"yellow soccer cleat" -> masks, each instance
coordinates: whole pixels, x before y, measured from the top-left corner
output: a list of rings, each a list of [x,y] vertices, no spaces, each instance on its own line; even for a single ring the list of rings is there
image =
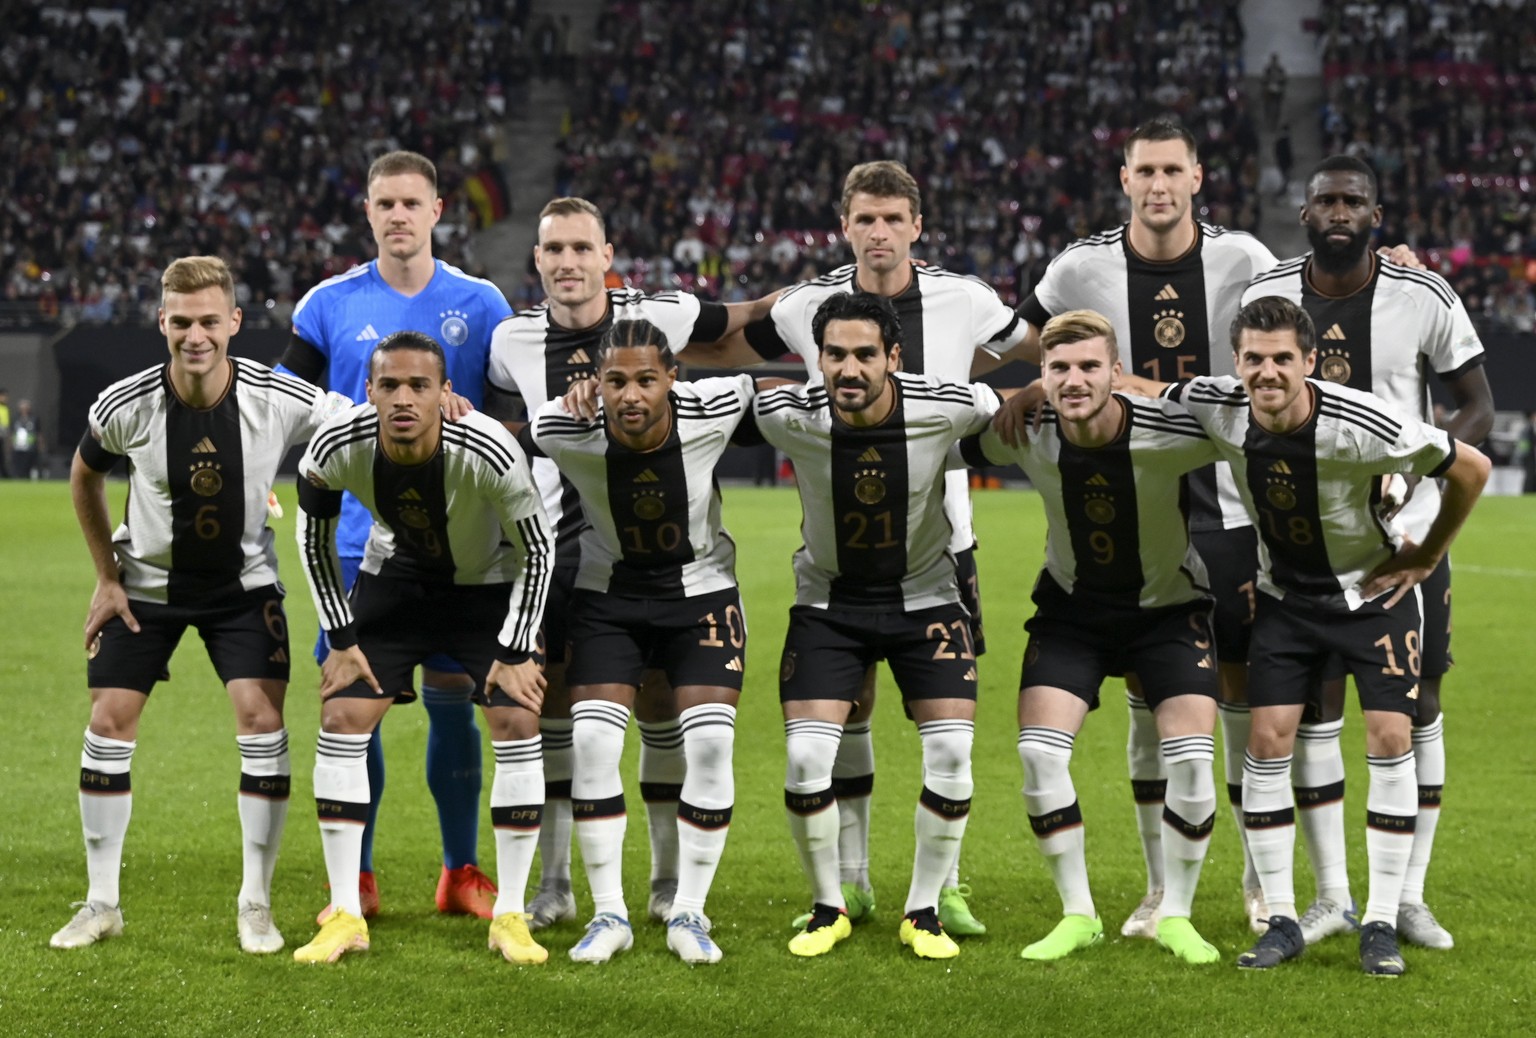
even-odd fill
[[[508,962],[521,965],[543,964],[548,958],[548,951],[531,937],[527,924],[530,916],[524,913],[508,912],[496,916],[490,925],[488,943],[489,950],[499,951]]]
[[[294,951],[294,961],[304,963],[334,963],[348,952],[369,950],[368,926],[365,920],[342,910],[333,910],[316,936],[310,943]]]
[[[811,919],[804,930],[791,939],[788,946],[791,953],[803,957],[814,957],[828,953],[838,943],[850,935],[852,927],[846,912],[819,903],[814,905]]]
[[[910,947],[918,957],[929,959],[950,959],[959,955],[960,949],[957,943],[944,932],[935,910],[930,908],[912,912],[903,918],[899,931],[901,943]]]

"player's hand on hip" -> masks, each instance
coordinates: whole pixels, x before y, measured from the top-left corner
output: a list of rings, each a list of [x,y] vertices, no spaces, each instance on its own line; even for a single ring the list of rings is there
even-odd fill
[[[499,688],[515,702],[537,714],[541,711],[547,682],[541,666],[535,661],[530,659],[520,663],[509,664],[498,661],[493,664],[487,676],[485,691],[487,701],[494,689]]]
[[[450,390],[444,396],[441,408],[444,418],[450,422],[457,422],[476,409],[469,399]]]
[[[589,421],[595,421],[598,416],[598,384],[596,378],[588,377],[572,383],[563,399],[563,406],[573,416]]]
[[[385,694],[360,647],[355,645],[345,649],[332,648],[321,666],[322,681],[320,691],[321,700],[326,699],[360,680],[368,684],[378,696]]]
[[[1043,415],[1044,393],[1042,384],[1036,380],[1007,398],[993,417],[993,428],[1002,442],[1011,448],[1028,444],[1031,430],[1038,430]]]
[[[107,623],[114,617],[119,617],[133,633],[140,633],[141,627],[129,608],[129,600],[121,583],[117,581],[104,582],[99,580],[90,603],[84,630],[84,645],[87,652],[91,650],[92,644]]]
[[[1394,591],[1383,604],[1386,609],[1394,607],[1413,587],[1425,581],[1439,564],[1440,557],[1431,557],[1418,545],[1406,540],[1401,549],[1366,576],[1361,585],[1361,594],[1365,599],[1370,600],[1389,590]]]

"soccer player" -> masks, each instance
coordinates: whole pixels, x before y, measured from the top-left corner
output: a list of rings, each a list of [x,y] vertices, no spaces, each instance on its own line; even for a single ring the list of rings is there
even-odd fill
[[[757,395],[753,413],[762,436],[794,461],[803,510],[804,546],[795,553],[796,596],[781,662],[780,692],[786,723],[788,759],[785,796],[790,828],[813,892],[812,916],[789,946],[796,956],[824,955],[851,932],[841,882],[834,761],[845,724],[851,719],[869,667],[886,659],[923,743],[923,787],[915,819],[917,850],[899,938],[922,958],[951,958],[960,952],[936,915],[940,891],[954,866],[969,809],[977,674],[969,614],[962,604],[944,502],[946,457],[958,439],[981,430],[998,406],[992,389],[900,373],[902,325],[891,303],[879,295],[838,293],[820,303],[812,323],[821,385],[784,387]]]
[[[744,669],[746,630],[734,571],[735,545],[720,523],[720,493],[712,474],[755,395],[750,376],[679,383],[667,332],[644,318],[627,318],[613,322],[595,354],[603,417],[597,424],[574,418],[559,399],[544,405],[523,437],[554,462],[578,494],[587,525],[580,535],[580,561],[565,626],[571,647],[564,679],[570,690],[574,762],[571,798],[575,827],[594,902],[594,916],[570,955],[575,962],[601,963],[632,946],[633,938],[622,888],[622,851],[627,818],[619,767],[628,720],[646,668],[661,669],[674,690],[686,766],[672,825],[680,852],[676,891],[667,920],[667,944],[685,963],[718,963],[723,954],[711,937],[704,904],[724,847],[734,802],[732,760],[735,717]]]
[[[1339,656],[1354,677],[1364,714],[1369,770],[1366,841],[1370,883],[1360,934],[1360,966],[1369,975],[1399,976],[1406,968],[1397,943],[1396,920],[1413,841],[1416,807],[1411,721],[1420,695],[1421,635],[1420,585],[1434,572],[1479,495],[1491,469],[1487,457],[1429,424],[1407,417],[1372,395],[1309,377],[1319,361],[1314,326],[1304,309],[1281,297],[1263,297],[1245,304],[1231,328],[1238,378],[1198,378],[1172,386],[1167,395],[1193,413],[1230,462],[1260,537],[1259,592],[1250,650],[1249,691],[1254,728],[1245,760],[1243,802],[1249,845],[1272,916],[1264,936],[1237,960],[1240,967],[1266,970],[1300,954],[1306,945],[1296,918],[1293,873],[1295,822],[1290,770],[1297,728],[1316,677],[1330,657]],[[1381,476],[1393,473],[1445,478],[1446,487],[1425,540],[1416,544],[1392,537],[1380,518]],[[1125,380],[1133,392],[1158,388]]]
[[[280,368],[358,400],[363,399],[372,350],[383,337],[404,329],[429,334],[444,348],[450,382],[472,405],[481,406],[492,330],[512,312],[499,288],[432,257],[432,232],[443,211],[434,164],[418,153],[397,151],[376,158],[368,170],[366,212],[378,250],[378,258],[318,284],[301,299],[294,313],[292,337]],[[427,781],[437,807],[444,859],[436,893],[438,911],[490,917],[497,889],[478,867],[477,843],[481,773],[481,741],[470,700],[473,690],[469,677],[446,657],[434,656],[425,662],[421,695],[430,723],[426,753]],[[363,841],[361,862],[364,915],[371,917],[379,908],[373,863],[373,833],[385,778],[381,735],[376,731],[367,755],[372,796]],[[338,543],[346,587],[356,580],[373,517],[349,494],[344,500]],[[322,635],[315,649],[316,661],[324,660],[327,648]]]
[[[314,791],[333,902],[315,939],[294,953],[297,962],[331,962],[370,945],[358,884],[361,842],[371,796],[365,756],[371,733],[393,702],[414,700],[413,671],[431,652],[443,651],[469,674],[491,732],[496,764],[490,797],[500,880],[489,933],[489,946],[516,964],[542,963],[548,956],[527,931],[523,894],[536,845],[543,791],[538,715],[545,680],[534,654],[553,558],[553,538],[523,452],[500,423],[474,412],[448,423],[439,412],[449,385],[443,348],[429,334],[405,331],[382,338],[373,352],[366,403],[335,417],[316,433],[300,463],[298,540],[314,600],[330,649],[322,665],[321,726],[314,770]],[[334,541],[344,491],[351,491],[376,519],[349,602]]]
[[[1485,352],[1463,304],[1443,278],[1429,271],[1406,268],[1374,254],[1369,247],[1372,230],[1382,222],[1376,178],[1368,164],[1350,156],[1334,156],[1317,165],[1308,180],[1301,218],[1312,247],[1310,253],[1285,262],[1256,280],[1244,299],[1278,295],[1304,307],[1321,333],[1318,374],[1325,380],[1373,392],[1406,414],[1429,422],[1433,415],[1427,375],[1432,370],[1450,392],[1457,408],[1442,425],[1452,437],[1465,443],[1482,443],[1491,429],[1495,406],[1484,368]],[[1446,769],[1440,696],[1442,679],[1451,666],[1451,567],[1447,556],[1424,584],[1420,689],[1412,736],[1419,801],[1412,851],[1397,922],[1399,934],[1409,943],[1448,950],[1455,941],[1424,903],[1424,882],[1432,851]],[[1308,944],[1353,927],[1354,907],[1347,875],[1343,807],[1345,773],[1340,744],[1344,690],[1342,677],[1327,683],[1322,713],[1300,726],[1294,764],[1298,818],[1317,883],[1316,898],[1300,918],[1301,928]],[[1420,482],[1394,519],[1394,530],[1417,543],[1426,538],[1440,497],[1436,482]]]
[[[234,708],[241,765],[238,806],[243,838],[243,878],[237,901],[237,932],[244,952],[273,953],[284,947],[270,908],[270,885],[287,813],[290,773],[283,707],[289,672],[287,628],[265,503],[285,451],[318,429],[333,401],[323,391],[253,362],[228,357],[228,344],[242,324],[230,270],[219,258],[198,256],[174,260],[163,272],[159,322],[171,360],[120,381],[104,390],[89,412],[89,429],[73,460],[70,492],[98,577],[84,629],[92,712],[84,738],[79,789],[89,880],[85,904],[49,942],[56,948],[80,948],[123,932],[119,895],[122,849],[132,807],[130,770],[141,713],[188,625],[197,628]],[[131,487],[124,523],[112,533],[105,491],[106,474],[126,456]]]
[[[1113,325],[1093,311],[1070,311],[1049,320],[1040,334],[1046,408],[1043,426],[1018,448],[1008,448],[991,429],[961,444],[967,460],[974,466],[1020,464],[1040,493],[1048,520],[1046,562],[1033,591],[1037,612],[1025,625],[1030,634],[1020,683],[1018,748],[1025,774],[1024,797],[1031,824],[1062,899],[1063,918],[1049,935],[1022,950],[1025,960],[1056,960],[1099,941],[1103,931],[1089,887],[1082,815],[1069,769],[1074,741],[1106,675],[1136,672],[1160,732],[1160,752],[1168,778],[1161,847],[1165,888],[1156,925],[1157,941],[1186,963],[1218,962],[1219,954],[1191,925],[1192,902],[1214,822],[1216,799],[1212,773],[1218,695],[1205,568],[1190,543],[1179,477],[1214,461],[1217,450],[1195,420],[1175,405],[1111,393],[1120,365]]]
[[[585,198],[554,198],[541,210],[534,258],[548,301],[500,323],[491,337],[488,404],[498,418],[526,414],[531,415],[595,374],[599,346],[616,321],[643,319],[659,330],[674,356],[692,341],[708,343],[732,334],[766,312],[772,298],[751,303],[720,305],[677,291],[648,296],[634,289],[603,287],[613,256],[600,210]],[[586,524],[574,488],[548,457],[532,456],[532,468],[557,536],[557,559],[545,624],[547,692],[541,726],[545,757],[546,801],[539,853],[541,864],[539,889],[529,903],[532,931],[577,916],[570,878],[572,727],[565,677],[566,613],[577,568],[580,536]],[[648,677],[634,703],[641,736],[640,788],[646,807],[651,848],[651,917],[663,921],[669,918],[678,883],[678,809],[685,768],[683,741],[675,702],[663,683]]]

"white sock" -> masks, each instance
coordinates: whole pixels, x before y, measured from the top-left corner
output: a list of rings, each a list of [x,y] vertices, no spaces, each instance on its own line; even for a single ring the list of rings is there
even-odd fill
[[[119,887],[124,840],[131,816],[132,804],[130,767],[137,742],[116,740],[95,734],[86,729],[84,736],[79,787],[79,800],[88,871],[87,901],[117,907],[120,899]]]
[[[524,740],[492,741],[495,765],[491,796],[491,814],[497,852],[497,896],[492,915],[525,912],[525,890],[538,841],[544,798],[541,739],[538,735]]]
[[[545,789],[544,805],[538,839],[538,854],[540,862],[540,890],[567,892],[571,889],[570,863],[572,838],[571,787],[573,749],[572,723],[569,718],[540,719]]]
[[[841,725],[809,719],[792,719],[785,722],[787,761],[785,792],[786,811],[790,830],[812,889],[813,902],[840,909],[846,908],[841,890],[838,863],[839,824],[831,773],[842,731]]]
[[[317,741],[313,783],[323,850],[331,891],[332,904],[339,910],[361,917],[359,874],[363,830],[367,820],[370,796],[366,757],[371,734],[340,734],[321,731]]]
[[[922,909],[936,909],[940,890],[954,866],[968,819],[973,789],[971,755],[974,738],[974,721],[962,719],[940,719],[917,725],[923,753],[923,786],[915,813],[914,827],[916,842],[913,870],[904,915]]]
[[[1417,806],[1414,758],[1411,752],[1390,758],[1368,756],[1369,776],[1366,843],[1369,869],[1368,901],[1361,919],[1362,925],[1380,920],[1396,927],[1403,885],[1414,840]]]
[[[1345,722],[1339,720],[1320,724],[1299,725],[1295,746],[1292,778],[1298,822],[1316,883],[1317,898],[1334,901],[1347,907],[1351,902],[1347,865],[1344,812],[1345,770],[1339,738]]]
[[[1230,807],[1243,856],[1243,887],[1245,891],[1259,888],[1259,881],[1248,846],[1246,832],[1243,822],[1242,789],[1244,762],[1246,748],[1251,732],[1251,720],[1250,709],[1246,703],[1235,704],[1223,702],[1218,705],[1222,732],[1224,771]]]
[[[1446,761],[1442,712],[1429,724],[1413,729],[1412,740],[1418,790],[1418,807],[1413,845],[1403,886],[1402,899],[1403,904],[1423,904],[1425,879],[1432,854],[1435,835],[1440,813],[1441,795],[1445,779]]]
[[[840,828],[838,842],[841,881],[869,890],[869,836],[875,761],[870,720],[845,725],[832,771],[833,789],[837,800]]]
[[[1243,791],[1244,821],[1249,847],[1270,915],[1296,919],[1294,884],[1295,811],[1290,778],[1292,756],[1260,760],[1248,754],[1245,759]]]
[[[1162,845],[1165,886],[1159,914],[1166,917],[1189,917],[1201,870],[1208,851],[1214,820],[1216,797],[1213,775],[1214,737],[1207,735],[1192,735],[1161,740],[1161,750],[1168,778]]]
[[[638,770],[640,791],[646,810],[651,857],[650,877],[652,882],[677,879],[679,858],[677,819],[679,802],[686,772],[683,734],[678,718],[657,722],[638,722],[641,739]]]
[[[288,814],[291,779],[287,729],[280,729],[276,732],[236,737],[241,759],[241,775],[237,805],[242,828],[243,868],[239,902],[270,906],[271,882]]]
[[[736,708],[725,704],[703,704],[685,709],[680,716],[687,766],[681,797],[674,820],[680,852],[677,893],[673,903],[673,915],[689,912],[703,913],[707,897],[725,848],[734,801],[733,754]]]
[[[1167,782],[1160,751],[1160,738],[1153,712],[1144,701],[1127,693],[1129,723],[1127,745],[1127,763],[1135,805],[1138,833],[1141,841],[1149,894],[1165,887],[1161,841]]]
[[[1082,817],[1070,771],[1070,763],[1075,736],[1065,731],[1043,726],[1027,726],[1020,729],[1018,747],[1024,774],[1023,796],[1030,823],[1061,898],[1064,915],[1097,916],[1089,887]]]
[[[619,767],[630,711],[621,705],[599,700],[590,700],[572,705],[574,760],[572,799],[574,826],[593,899],[595,913],[612,913],[628,920],[622,885],[622,855],[626,824],[625,803]]]

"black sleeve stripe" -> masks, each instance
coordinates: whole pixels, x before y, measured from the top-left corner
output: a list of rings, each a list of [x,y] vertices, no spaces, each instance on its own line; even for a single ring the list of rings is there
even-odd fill
[[[525,580],[521,599],[518,605],[519,613],[510,648],[514,650],[531,652],[535,650],[550,581],[550,561],[553,556],[553,550],[544,531],[536,519],[529,518],[518,521],[517,529],[523,544],[526,566]]]
[[[319,385],[323,374],[328,366],[328,357],[316,346],[294,332],[278,363],[309,383]]]
[[[531,425],[525,424],[516,435],[516,439],[526,455],[530,458],[549,457],[537,443],[534,437]]]
[[[1450,440],[1450,448],[1444,461],[1429,474],[1427,478],[1441,478],[1453,465],[1457,457],[1458,442],[1453,436]]]
[[[105,474],[111,471],[124,456],[108,451],[88,429],[83,435],[78,450],[82,461],[94,471]]]
[[[159,387],[164,377],[165,367],[161,365],[141,372],[106,390],[98,400],[97,406],[108,407],[121,398],[138,396],[145,387]]]
[[[1013,334],[1019,323],[1020,319],[1019,313],[1015,312],[1010,321],[987,341],[989,342],[1001,342],[1006,340]]]
[[[1401,433],[1402,425],[1392,413],[1375,406],[1368,402],[1324,393],[1321,396],[1321,404],[1342,414],[1351,414],[1365,420],[1374,421],[1390,429],[1394,437]]]
[[[479,459],[498,476],[504,476],[510,468],[494,453],[486,449],[483,444],[472,441],[444,437],[448,442],[461,448],[464,453],[465,460],[472,467],[475,463],[469,454]]]
[[[362,415],[340,426],[325,431],[315,437],[311,442],[310,451],[317,465],[323,466],[339,450],[349,445],[378,437],[378,424],[376,414],[370,413]]]
[[[377,426],[369,428],[357,430],[347,439],[329,442],[323,448],[311,443],[310,452],[317,466],[323,467],[340,451],[350,446],[361,442],[376,441],[378,436]]]
[[[162,370],[157,368],[143,379],[138,380],[115,391],[109,396],[104,396],[93,405],[100,424],[104,425],[126,405],[142,397],[159,390],[162,383]]]
[[[1389,261],[1383,261],[1380,265],[1381,275],[1394,279],[1419,285],[1430,290],[1448,310],[1453,308],[1456,300],[1455,294],[1441,276],[1428,271],[1422,271],[1394,264]]]
[[[705,301],[700,301],[700,314],[695,322],[690,338],[695,341],[715,342],[724,336],[729,323],[729,313],[723,304]]]
[[[536,417],[535,424],[540,432],[547,428],[572,428],[584,430],[590,430],[595,423],[557,413],[551,413]]]
[[[306,406],[313,406],[315,399],[315,387],[297,380],[291,379],[281,381],[273,380],[265,380],[247,375],[242,371],[237,375],[236,381],[256,388],[284,394]]]
[[[463,442],[477,444],[492,455],[500,459],[504,467],[509,469],[515,465],[515,456],[494,435],[461,423],[449,423],[445,422],[443,428],[450,436]]]
[[[1254,288],[1272,281],[1282,280],[1297,276],[1305,265],[1307,256],[1303,256],[1290,260],[1284,261],[1268,271],[1255,277],[1250,283],[1246,292],[1251,292]]]
[[[1036,328],[1043,328],[1044,324],[1048,322],[1052,316],[1039,301],[1035,293],[1031,293],[1020,306],[1016,312],[1018,316]]]
[[[959,445],[961,456],[966,462],[968,466],[979,468],[987,467],[995,464],[987,456],[981,444],[981,433],[977,433],[959,440]]]
[[[1396,443],[1402,427],[1381,414],[1358,409],[1353,410],[1336,406],[1336,402],[1331,402],[1325,399],[1319,407],[1320,414],[1362,429],[1389,443]]]
[[[1454,382],[1472,370],[1484,364],[1486,359],[1486,353],[1478,353],[1456,368],[1445,372],[1436,372],[1437,377],[1444,382]]]
[[[331,546],[337,519],[333,518],[315,518],[305,521],[304,565],[317,592],[323,626],[327,631],[343,626],[349,621],[341,575],[333,565]],[[300,485],[308,482],[301,477]]]

